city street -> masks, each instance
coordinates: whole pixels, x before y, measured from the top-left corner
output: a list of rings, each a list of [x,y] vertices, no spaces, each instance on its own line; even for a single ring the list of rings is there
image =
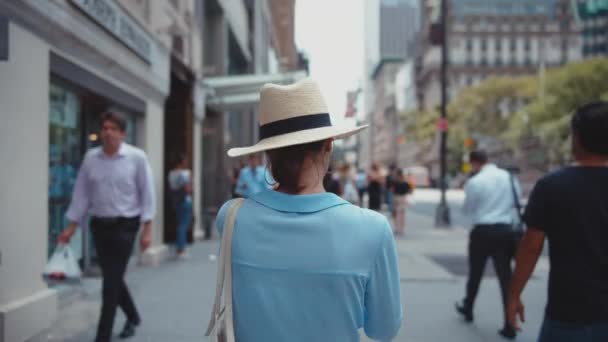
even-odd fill
[[[402,328],[396,341],[463,341],[470,342],[503,340],[496,334],[502,323],[502,310],[498,284],[493,275],[491,263],[487,267],[475,310],[475,323],[467,324],[454,312],[454,302],[463,297],[467,268],[466,250],[467,242],[467,230],[461,225],[456,224],[450,229],[437,229],[433,227],[433,211],[439,197],[436,190],[417,190],[412,199],[413,203],[408,214],[406,236],[396,242],[399,250],[402,284],[402,298],[405,316]],[[218,245],[217,241],[196,243],[191,251],[191,259],[184,261],[168,261],[157,267],[131,267],[127,280],[142,313],[143,323],[133,341],[170,341],[174,342],[203,341],[215,284],[216,253]],[[76,287],[61,289],[59,317],[52,327],[29,342],[58,341],[93,341],[100,302],[100,279],[86,279]],[[527,321],[517,341],[535,341],[542,319],[546,294],[547,262],[543,256],[524,294]],[[456,223],[467,224],[459,213],[463,197],[461,192],[455,191],[448,195]],[[118,313],[114,329],[116,333],[122,328],[124,316]]]

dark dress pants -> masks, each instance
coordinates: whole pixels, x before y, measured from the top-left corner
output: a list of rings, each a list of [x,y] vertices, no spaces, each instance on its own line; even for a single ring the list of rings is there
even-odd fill
[[[511,262],[514,253],[513,246],[513,231],[511,225],[505,224],[496,224],[492,225],[476,225],[470,234],[469,247],[469,273],[464,304],[467,309],[472,310],[480,285],[487,259],[492,259],[501,290],[505,320],[505,327],[509,326],[506,319],[506,308],[508,297],[508,293],[512,275]]]
[[[129,218],[110,220],[93,218],[91,222],[91,229],[103,278],[102,293],[102,304],[96,339],[97,342],[106,342],[111,340],[113,325],[117,307],[120,306],[129,321],[139,324],[140,317],[124,280],[127,265],[133,249],[140,223],[138,218]]]

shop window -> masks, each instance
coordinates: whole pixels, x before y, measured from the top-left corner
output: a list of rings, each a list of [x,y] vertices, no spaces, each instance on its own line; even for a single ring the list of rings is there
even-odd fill
[[[51,84],[49,98],[49,186],[48,190],[49,208],[49,215],[48,254],[50,255],[55,247],[58,236],[67,224],[65,214],[69,206],[73,188],[83,152],[81,141],[82,136],[81,121],[81,105],[77,94],[55,84]],[[76,246],[79,247],[78,237],[75,237]]]

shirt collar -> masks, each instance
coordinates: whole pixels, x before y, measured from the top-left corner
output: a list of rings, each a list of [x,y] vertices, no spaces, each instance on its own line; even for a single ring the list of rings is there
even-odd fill
[[[496,169],[497,167],[496,165],[492,163],[487,163],[489,164],[484,165],[481,170],[481,172],[485,171],[492,170]]]
[[[116,157],[123,157],[127,156],[128,152],[128,144],[124,142],[122,142],[120,146],[116,155]],[[99,146],[98,155],[101,158],[108,158],[105,154],[103,150],[103,146]]]
[[[318,212],[333,207],[350,203],[332,193],[323,193],[299,195],[292,195],[272,190],[267,190],[251,196],[250,199],[262,205],[275,210],[285,212],[310,213]]]
[[[127,144],[123,142],[120,146],[118,151],[117,155],[123,157],[127,155],[127,152],[128,148]]]

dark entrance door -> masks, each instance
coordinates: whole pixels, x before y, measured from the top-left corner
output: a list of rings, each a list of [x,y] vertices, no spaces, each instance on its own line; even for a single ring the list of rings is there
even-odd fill
[[[172,65],[170,88],[170,95],[165,103],[164,146],[165,150],[164,175],[163,183],[165,191],[164,214],[164,243],[174,243],[176,238],[177,217],[170,203],[169,188],[167,178],[169,173],[174,166],[175,160],[179,154],[183,154],[188,158],[190,167],[192,169],[193,143],[193,110],[192,87],[193,77],[184,66],[174,59]],[[191,224],[188,234],[188,239],[190,243],[193,238],[193,224]],[[196,218],[193,217],[193,223]]]

